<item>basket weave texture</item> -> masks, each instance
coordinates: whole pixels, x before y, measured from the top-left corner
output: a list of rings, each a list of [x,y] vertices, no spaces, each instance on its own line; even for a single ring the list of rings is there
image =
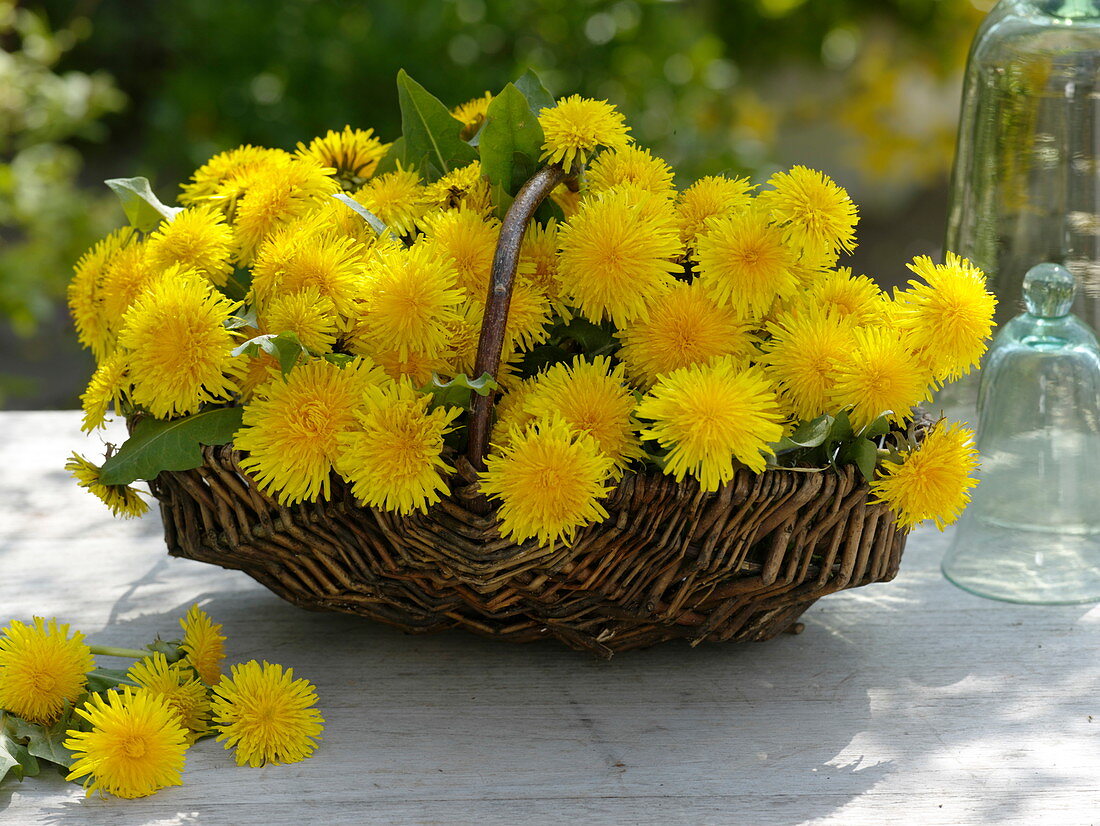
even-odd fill
[[[488,451],[493,398],[474,394],[468,428],[468,455],[447,458],[458,471],[449,479],[449,494],[425,513],[403,516],[360,506],[335,475],[330,498],[286,508],[259,489],[239,465],[240,455],[232,446],[204,447],[204,464],[194,470],[163,472],[150,485],[160,502],[169,553],[243,571],[289,601],[306,608],[360,614],[416,634],[459,628],[517,643],[552,638],[601,656],[681,637],[691,642],[769,639],[795,626],[796,619],[820,596],[895,577],[906,540],[885,505],[869,503],[869,488],[852,465],[813,473],[778,469],[755,474],[743,468],[715,493],[702,493],[693,479],[680,483],[656,471],[626,475],[603,504],[610,518],[580,531],[573,544],[540,549],[535,539],[518,545],[500,535],[494,509],[477,490],[477,474]],[[542,168],[518,193],[501,226],[474,372],[497,374],[521,242],[529,220],[553,188],[570,177],[554,164]]]
[[[161,504],[169,553],[244,571],[282,597],[301,607],[362,615],[416,634],[457,627],[518,643],[551,637],[601,656],[681,637],[690,641],[767,640],[788,629],[817,598],[837,591],[895,577],[907,534],[898,530],[885,505],[868,503],[868,488],[850,465],[838,473],[773,470],[757,475],[744,470],[716,493],[701,493],[695,483],[678,483],[664,475],[628,475],[605,503],[610,519],[581,531],[572,547],[538,548],[534,540],[519,546],[499,536],[494,515],[474,512],[475,485],[461,485],[427,513],[407,517],[359,506],[337,479],[331,500],[285,508],[259,490],[238,467],[239,454],[229,447],[205,447],[205,463],[196,470],[162,473],[151,487]]]

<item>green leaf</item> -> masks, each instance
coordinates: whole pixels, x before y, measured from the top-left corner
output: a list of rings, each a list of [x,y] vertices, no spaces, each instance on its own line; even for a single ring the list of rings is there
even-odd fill
[[[868,482],[873,481],[874,473],[878,458],[878,448],[871,440],[860,438],[843,445],[837,457],[837,464],[855,464],[863,477]]]
[[[597,325],[579,316],[572,319],[569,324],[561,328],[559,340],[570,339],[576,342],[584,353],[591,356],[598,354],[614,345],[615,341],[613,328],[606,323]]]
[[[380,218],[350,196],[344,193],[338,193],[331,196],[350,208],[364,219],[371,227],[377,235],[381,235],[387,231],[387,226]]]
[[[406,162],[420,170],[421,174],[430,182],[458,167],[477,161],[477,151],[461,138],[462,123],[453,117],[445,105],[401,69],[398,74],[397,84]]]
[[[163,221],[170,221],[183,209],[163,204],[152,191],[148,179],[141,177],[109,179],[104,182],[119,197],[128,220],[135,228],[142,232],[151,232]]]
[[[355,357],[354,356],[342,353],[328,353],[323,356],[324,360],[341,368],[354,361]]]
[[[432,408],[443,406],[469,409],[472,391],[482,396],[487,396],[500,389],[500,385],[495,381],[489,373],[485,373],[476,379],[470,379],[466,374],[459,374],[449,381],[443,381],[434,373],[431,382],[421,388],[420,392],[432,395]]]
[[[849,416],[847,411],[842,410],[834,417],[827,436],[824,443],[828,452],[831,452],[835,445],[840,442],[848,441],[854,435]]]
[[[251,270],[247,269],[235,269],[228,277],[225,285],[218,288],[224,295],[234,301],[243,301],[247,296],[251,286],[252,276]]]
[[[67,731],[76,727],[71,719],[73,714],[71,706],[66,714],[49,728],[33,724],[19,718],[15,718],[14,734],[17,740],[25,741],[25,746],[30,755],[56,765],[70,768],[74,761],[73,753],[62,745],[68,737]]]
[[[231,330],[236,330],[248,327],[256,328],[258,324],[258,320],[255,307],[249,307],[245,312],[228,318],[224,324],[225,328]]]
[[[386,154],[381,159],[375,169],[374,176],[375,177],[397,171],[399,162],[402,166],[407,166],[405,155],[405,142],[402,137],[398,137],[391,145]]]
[[[868,438],[877,438],[889,432],[890,428],[890,421],[888,417],[892,415],[892,411],[886,411],[879,416],[862,430],[859,435]]]
[[[230,354],[235,357],[243,355],[250,357],[256,357],[262,352],[272,356],[278,361],[284,376],[289,373],[302,355],[309,355],[308,351],[301,343],[295,333],[291,331],[284,331],[277,334],[263,334],[250,339],[236,347]]]
[[[104,464],[100,473],[101,483],[109,485],[129,484],[137,479],[153,480],[161,471],[180,471],[199,467],[203,461],[201,445],[218,445],[228,443],[241,425],[243,410],[238,407],[212,409],[179,419],[168,421],[146,418],[140,420],[127,441]]]
[[[554,98],[544,86],[536,73],[529,68],[513,85],[524,95],[533,113],[537,116],[540,111],[545,108],[552,108],[555,104]]]
[[[97,668],[87,673],[88,683],[88,691],[93,692],[102,692],[123,685],[137,686],[138,685],[127,677],[127,671],[120,669]]]
[[[494,97],[488,108],[479,143],[482,171],[489,180],[500,217],[505,213],[512,197],[503,200],[502,195],[514,196],[523,184],[537,169],[538,158],[544,138],[542,130],[525,97],[513,84],[509,83],[500,94]]]
[[[801,423],[787,439],[795,446],[803,448],[810,448],[822,445],[828,437],[834,423],[833,417],[826,414],[815,418],[807,422]]]
[[[8,733],[8,726],[6,722],[7,715],[0,715],[5,718],[5,725],[0,730],[0,782],[10,773],[17,779],[21,781],[25,777],[34,777],[40,773],[40,767],[37,760],[29,751],[26,746],[21,744]]]

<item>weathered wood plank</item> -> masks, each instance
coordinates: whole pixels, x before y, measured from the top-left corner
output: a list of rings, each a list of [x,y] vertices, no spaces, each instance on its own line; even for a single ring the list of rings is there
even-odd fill
[[[219,744],[206,740],[189,753],[185,785],[139,801],[82,801],[80,788],[54,777],[0,785],[0,824],[231,823],[237,824],[582,822],[586,823],[845,824],[1089,824],[1100,799],[1100,610],[1089,607],[1032,608],[985,602],[952,588],[937,572],[947,535],[924,529],[912,537],[897,581],[829,596],[805,614],[806,633],[758,645],[668,645],[602,662],[551,646],[513,646],[455,633],[413,638],[354,618],[301,612],[238,573],[166,557],[156,515],[134,522],[114,521],[96,500],[71,483],[60,467],[71,450],[93,453],[95,440],[80,435],[75,413],[0,413],[0,623],[34,614],[59,615],[102,644],[130,644],[176,632],[178,616],[197,600],[225,627],[231,662],[257,657],[280,662],[316,683],[329,728],[317,756],[298,765],[239,769]]]

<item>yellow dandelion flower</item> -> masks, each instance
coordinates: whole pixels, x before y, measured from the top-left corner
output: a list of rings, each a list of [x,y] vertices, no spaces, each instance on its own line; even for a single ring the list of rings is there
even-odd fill
[[[695,477],[704,491],[714,491],[734,477],[734,458],[756,472],[765,470],[767,446],[783,436],[782,414],[775,391],[758,368],[738,369],[733,360],[726,358],[705,366],[696,365],[662,376],[638,405],[635,415],[654,423],[642,431],[642,438],[654,440],[669,451],[665,471],[681,482],[688,473]]]
[[[571,364],[556,364],[538,377],[532,391],[526,397],[524,408],[527,413],[543,421],[559,415],[571,429],[595,437],[599,449],[615,463],[618,476],[631,460],[644,455],[636,434],[637,424],[632,415],[636,400],[632,391],[626,387],[623,365],[612,368],[608,357],[600,356],[589,362],[578,356]]]
[[[306,680],[293,678],[293,670],[253,660],[231,668],[231,676],[222,680],[214,689],[213,710],[215,728],[219,731],[217,740],[224,743],[226,749],[236,748],[236,764],[257,767],[267,764],[282,764],[298,762],[311,756],[322,733],[324,720],[314,706],[317,700],[315,687]]]
[[[932,519],[940,530],[956,521],[970,500],[969,491],[979,483],[972,475],[978,465],[978,453],[973,444],[973,432],[961,425],[940,423],[927,434],[920,447],[905,454],[901,464],[886,462],[879,469],[879,473],[870,488],[877,501],[889,505],[900,528],[911,529],[925,519]]]
[[[103,283],[106,273],[117,253],[134,239],[135,234],[131,226],[114,231],[97,243],[82,256],[74,267],[74,276],[67,289],[67,300],[79,341],[82,346],[91,350],[97,360],[103,360],[114,346],[114,335],[104,306]]]
[[[661,375],[696,364],[705,364],[724,356],[747,358],[754,353],[754,340],[745,324],[739,320],[732,308],[718,303],[697,283],[689,284],[679,283],[669,293],[650,305],[645,314],[628,327],[619,331],[618,336],[623,345],[619,353],[630,376],[641,385],[649,386]]]
[[[582,198],[580,191],[571,189],[569,185],[563,183],[554,188],[551,192],[551,200],[561,208],[564,218],[568,219],[574,216],[579,210]]]
[[[873,325],[880,321],[883,294],[875,282],[867,276],[853,276],[850,267],[825,272],[810,285],[805,298],[806,306],[830,309],[836,314],[859,326]]]
[[[455,209],[464,207],[482,215],[486,214],[492,210],[492,204],[488,179],[483,176],[480,161],[474,161],[468,165],[455,169],[444,175],[437,181],[426,186],[421,197],[424,203],[431,209]]]
[[[920,352],[930,363],[936,378],[941,380],[958,378],[977,365],[987,346],[986,342],[992,332],[996,299],[987,291],[984,273],[968,261],[948,252],[946,265],[936,265],[926,256],[917,257],[908,267],[925,282],[909,281],[910,288],[895,295],[897,326],[904,331],[909,347]]]
[[[164,700],[171,710],[175,712],[186,732],[186,741],[190,746],[201,736],[207,733],[210,710],[210,703],[205,685],[192,675],[191,671],[177,663],[169,664],[164,654],[158,652],[134,663],[127,672],[127,676],[150,694]]]
[[[228,399],[234,393],[234,381],[241,371],[241,364],[230,355],[236,336],[224,326],[239,306],[215,291],[208,281],[192,270],[180,270],[175,265],[136,299],[124,316],[118,342],[129,351],[129,375],[133,386],[130,394],[134,403],[145,407],[155,416],[162,419],[196,412],[203,403]]]
[[[105,425],[107,412],[113,406],[116,413],[120,410],[122,397],[126,394],[129,384],[126,379],[128,369],[126,356],[121,353],[114,353],[103,360],[96,368],[85,391],[80,397],[84,415],[82,421],[81,430],[87,432]]]
[[[467,209],[458,209],[431,215],[424,220],[424,239],[418,243],[435,247],[439,254],[445,255],[453,261],[459,285],[471,296],[483,300],[488,293],[493,259],[501,225],[494,219],[485,220],[482,215]]]
[[[706,222],[712,218],[725,218],[748,210],[752,203],[753,192],[757,187],[746,177],[732,179],[721,176],[708,176],[698,180],[680,194],[676,203],[677,222],[682,238],[686,244],[692,246],[699,235],[705,231]]]
[[[403,356],[396,350],[391,349],[365,353],[393,380],[409,379],[415,387],[421,387],[431,382],[433,374],[441,374],[448,373],[448,361],[441,357],[430,357],[422,353],[410,351]]]
[[[166,269],[173,264],[195,269],[219,286],[224,286],[233,268],[232,255],[235,243],[232,230],[226,222],[224,217],[214,206],[205,205],[183,210],[170,221],[163,222],[149,238],[147,245],[147,257],[153,268]]]
[[[668,292],[676,282],[672,275],[681,268],[675,261],[684,250],[674,227],[655,217],[646,216],[630,192],[615,190],[601,198],[585,201],[579,212],[559,230],[559,276],[564,294],[587,318],[597,323],[609,317],[621,329],[643,314],[648,304]]]
[[[287,505],[329,496],[332,465],[340,453],[338,435],[356,428],[356,414],[366,388],[386,380],[385,374],[368,360],[359,359],[341,368],[323,360],[299,365],[284,378],[277,376],[255,389],[252,401],[244,407],[243,426],[235,436],[236,447],[250,454],[239,463],[255,480],[261,489],[277,498],[280,503]]]
[[[128,245],[114,256],[104,273],[101,286],[102,307],[108,325],[116,339],[126,313],[139,295],[162,276],[163,270],[155,266],[147,256],[147,242],[138,241]]]
[[[486,117],[488,108],[493,99],[493,95],[487,90],[483,96],[475,98],[457,106],[451,112],[451,116],[463,123],[463,128],[461,134],[462,140],[469,140],[479,131]]]
[[[652,156],[648,150],[632,145],[628,145],[616,150],[602,153],[593,161],[586,173],[586,179],[589,189],[594,192],[603,191],[625,183],[656,195],[671,197],[675,194],[672,169],[662,158]]]
[[[410,236],[415,233],[418,223],[429,207],[423,201],[424,191],[419,174],[414,170],[404,170],[399,163],[397,171],[375,177],[353,195],[354,199],[376,216],[390,229],[399,235]]]
[[[490,436],[490,444],[501,447],[507,443],[511,433],[523,433],[536,417],[527,410],[526,403],[537,390],[537,382],[534,377],[521,381],[501,396],[495,404],[493,409],[494,421]]]
[[[352,345],[370,353],[393,348],[403,359],[408,353],[416,352],[429,357],[440,357],[447,351],[449,325],[455,322],[465,294],[456,284],[456,273],[449,260],[423,244],[409,248],[397,248],[379,251],[371,263],[368,274],[369,285],[363,295],[363,302],[352,333]]]
[[[210,202],[232,215],[236,201],[257,177],[261,176],[274,167],[283,165],[290,161],[292,156],[283,150],[245,145],[216,155],[194,172],[189,183],[183,184],[179,202],[187,206]]]
[[[324,231],[339,236],[344,236],[361,245],[366,252],[379,243],[379,238],[369,223],[359,214],[346,204],[336,199],[332,199],[310,211],[302,221],[319,232]],[[392,236],[386,235],[384,239],[393,240]]]
[[[245,361],[245,366],[237,382],[237,389],[243,402],[250,401],[256,389],[277,375],[281,375],[281,367],[278,359],[271,355],[262,351],[252,357],[241,356]]]
[[[848,356],[855,344],[850,321],[827,307],[807,307],[803,312],[781,314],[776,321],[766,325],[771,337],[764,345],[763,362],[770,377],[781,388],[793,414],[797,419],[810,420],[831,410],[832,402],[829,391],[838,378],[838,367]]]
[[[295,221],[324,203],[340,189],[338,183],[329,176],[330,168],[320,166],[312,158],[298,157],[293,161],[272,168],[254,179],[236,206],[235,226],[239,247],[238,260],[243,264],[251,263],[259,246],[274,231]]]
[[[856,429],[864,427],[889,410],[890,421],[901,421],[909,416],[911,408],[926,398],[931,377],[927,369],[914,357],[897,331],[886,328],[854,328],[855,347],[836,367],[836,381],[830,393],[833,407],[850,409],[851,422]]]
[[[549,324],[552,310],[548,299],[537,287],[525,282],[514,283],[508,310],[503,347],[504,352],[525,352],[546,341],[550,335]],[[470,298],[470,315],[473,323],[480,331],[485,311],[482,295],[476,294]]]
[[[620,150],[630,142],[629,131],[622,114],[610,103],[574,95],[558,101],[556,106],[541,110],[538,120],[544,134],[543,150],[540,159],[559,164],[568,171],[577,163],[584,163],[595,149],[601,146]]]
[[[858,222],[858,210],[847,192],[823,173],[800,166],[794,166],[788,173],[776,172],[767,182],[772,188],[761,192],[757,201],[777,225],[783,228],[784,236],[797,247],[811,253],[841,249],[850,253],[855,249],[855,227]]]
[[[418,394],[406,380],[386,388],[372,387],[365,392],[357,429],[339,436],[341,451],[335,467],[352,485],[352,495],[368,506],[407,515],[415,510],[424,512],[449,490],[441,475],[454,471],[441,457],[444,436],[450,429],[450,424],[462,412],[459,408],[427,410],[430,397]]]
[[[802,250],[792,270],[800,284],[806,289],[810,289],[820,281],[828,277],[837,267],[840,255],[835,251],[831,250],[812,252]],[[849,274],[851,268],[844,268]]]
[[[749,211],[722,218],[711,219],[704,234],[697,239],[698,282],[719,301],[735,308],[741,317],[755,320],[767,313],[776,299],[783,299],[797,292],[799,284],[792,271],[795,261],[795,254],[783,239],[781,231],[768,223],[767,218],[757,211]]]
[[[518,544],[536,536],[540,546],[552,546],[560,541],[568,545],[574,541],[577,529],[606,519],[608,514],[600,502],[611,490],[608,483],[614,468],[613,459],[600,451],[593,437],[570,428],[560,416],[533,424],[524,431],[512,430],[505,444],[497,446],[500,452],[492,454],[487,458],[487,469],[479,475],[481,491],[491,499],[499,499],[501,504],[497,512],[500,532]]]
[[[183,785],[181,777],[187,746],[187,734],[176,713],[164,698],[139,689],[123,686],[121,691],[109,691],[106,701],[101,694],[93,694],[87,704],[75,711],[92,725],[91,731],[70,730],[63,746],[73,752],[74,762],[66,779],[73,780],[86,776],[85,787],[89,796],[97,791],[123,798],[136,798],[150,795],[167,786]]]
[[[13,619],[0,636],[0,708],[33,723],[48,725],[60,716],[66,704],[76,701],[86,688],[86,673],[95,667],[90,648],[83,642],[84,634],[75,631],[70,637],[68,624],[58,625],[57,620],[34,617],[32,626]]]
[[[368,253],[365,247],[352,238],[328,230],[307,219],[273,232],[259,249],[253,267],[252,294],[262,313],[277,296],[300,293],[312,287],[332,302],[337,314],[350,317],[367,281],[367,267]]]
[[[314,285],[299,292],[284,294],[273,299],[262,309],[260,318],[261,330],[267,333],[293,332],[304,347],[316,354],[330,353],[335,345],[337,332],[335,304]]]
[[[482,310],[480,304],[470,301],[464,307],[460,308],[457,317],[448,326],[448,336],[449,348],[444,357],[447,367],[437,372],[453,375],[461,373],[472,376],[474,369],[482,319]]]
[[[225,656],[224,647],[225,637],[221,635],[222,625],[213,623],[210,617],[194,603],[189,609],[187,615],[179,621],[184,634],[180,647],[185,656],[181,662],[195,670],[201,680],[208,685],[216,685],[221,678],[221,664]]]
[[[142,516],[148,511],[148,507],[137,490],[127,485],[105,485],[100,482],[100,467],[74,452],[64,466],[77,481],[79,486],[85,488],[106,504],[114,516],[124,518],[134,518]]]
[[[321,166],[334,169],[337,177],[354,186],[358,186],[372,176],[378,164],[388,151],[390,144],[383,144],[374,134],[374,129],[360,130],[346,125],[341,132],[330,130],[322,137],[316,137],[307,145],[301,142],[297,143],[297,155],[311,158]]]
[[[521,261],[517,274],[517,283],[528,283],[535,287],[550,301],[552,308],[567,321],[572,317],[564,300],[558,270],[558,224],[554,219],[550,219],[546,226],[534,221],[528,228],[521,246]]]

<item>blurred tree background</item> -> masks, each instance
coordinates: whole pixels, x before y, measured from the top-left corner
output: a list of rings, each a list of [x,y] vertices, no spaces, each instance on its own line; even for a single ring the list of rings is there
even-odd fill
[[[400,132],[394,77],[400,66],[452,106],[502,85],[532,67],[552,92],[603,97],[622,107],[637,139],[676,167],[681,181],[729,170],[763,179],[776,167],[799,162],[825,170],[850,190],[862,210],[861,240],[853,266],[889,285],[903,279],[905,259],[940,246],[963,63],[971,37],[990,3],[986,0],[415,0],[275,0],[261,4],[228,0],[74,0],[0,0],[0,349],[0,404],[23,407],[73,406],[90,371],[59,305],[76,256],[106,229],[124,221],[100,181],[143,174],[166,201],[195,167],[217,152],[246,142],[288,148],[330,128],[372,126],[387,140]]]

